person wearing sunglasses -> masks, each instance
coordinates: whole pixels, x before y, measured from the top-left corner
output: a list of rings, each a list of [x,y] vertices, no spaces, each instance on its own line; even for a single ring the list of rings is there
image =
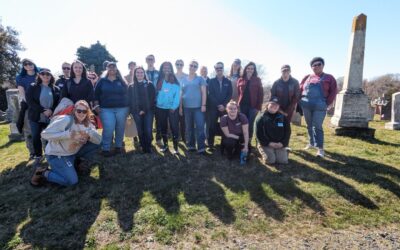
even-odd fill
[[[61,91],[62,89],[68,80],[69,80],[71,71],[71,64],[64,62],[62,65],[62,69],[63,75],[60,75],[55,84],[58,88],[59,87]]]
[[[183,79],[189,75],[183,72],[184,63],[182,59],[178,59],[175,63],[176,69],[176,73],[175,75],[178,80],[180,83],[181,84],[182,79]],[[183,142],[185,142],[185,121],[184,114],[180,115],[179,116],[179,129],[180,137]]]
[[[73,113],[70,115],[64,115],[56,116],[45,130],[42,131],[41,136],[48,141],[45,150],[46,159],[51,168],[37,168],[31,179],[31,185],[36,186],[40,186],[45,181],[55,183],[64,186],[71,186],[78,183],[78,176],[75,168],[80,169],[89,167],[99,149],[99,145],[101,141],[101,137],[94,126],[91,122],[91,118],[93,115],[87,102],[83,100],[79,100],[74,105]]]
[[[102,138],[103,136],[102,145],[102,155],[105,157],[110,157],[116,154],[124,153],[123,143],[126,119],[129,111],[128,98],[128,86],[117,67],[116,62],[109,62],[107,66],[107,71],[105,72],[105,76],[98,81],[95,91],[95,110],[100,117],[103,127]],[[115,146],[114,151],[111,151],[111,147],[114,133],[115,133]]]
[[[182,80],[182,89],[181,100],[180,113],[184,113],[185,118],[186,132],[186,146],[189,151],[196,151],[196,140],[197,142],[197,152],[200,154],[205,154],[205,117],[207,96],[207,92],[206,88],[207,84],[203,77],[197,75],[196,72],[198,69],[198,62],[194,60],[190,62],[189,69],[189,75]]]
[[[228,79],[231,81],[232,85],[232,100],[236,101],[237,103],[238,99],[237,82],[240,77],[241,71],[242,69],[241,64],[241,60],[239,59],[235,59],[231,66],[229,75]]]
[[[217,132],[218,127],[218,119],[226,113],[226,107],[232,96],[232,86],[231,81],[224,76],[224,64],[221,62],[217,62],[214,67],[216,73],[216,77],[211,79],[208,85],[207,106],[207,126],[209,130],[209,134],[207,140],[210,150],[213,150],[214,144],[214,139]]]
[[[155,107],[155,89],[153,84],[148,81],[143,67],[139,67],[135,69],[134,74],[133,84],[130,84],[128,88],[128,97],[130,109],[130,112],[134,119],[136,126],[138,132],[139,140],[143,153],[151,153],[152,131],[153,122]]]
[[[301,99],[300,102],[307,126],[309,141],[305,148],[306,150],[316,148],[318,157],[324,157],[324,145],[323,122],[325,118],[327,110],[331,109],[337,93],[337,84],[335,78],[331,75],[323,72],[325,62],[323,58],[319,57],[315,57],[309,62],[313,73],[304,77],[300,84]]]
[[[168,122],[172,133],[173,145],[174,151],[173,149],[172,154],[178,154],[179,125],[179,113],[180,95],[181,87],[179,82],[174,74],[172,64],[169,62],[164,62],[160,67],[160,76],[156,85],[157,87],[156,113],[157,121],[160,131],[161,137],[164,143],[160,147],[160,152],[165,152],[169,150],[168,145]]]
[[[66,83],[61,92],[61,98],[65,97],[69,99],[75,104],[78,100],[84,100],[93,106],[94,95],[94,91],[93,87],[96,83],[98,79],[97,75],[90,74],[94,76],[93,79],[89,79],[88,76],[87,70],[84,64],[80,60],[75,60],[71,65],[70,79]]]
[[[240,112],[246,115],[249,121],[249,142],[251,143],[253,132],[254,122],[257,115],[261,109],[264,97],[263,89],[262,85],[261,80],[258,76],[256,66],[254,62],[249,62],[245,67],[242,74],[241,78],[239,78],[237,83],[238,91],[238,101],[240,108]],[[250,144],[248,149],[251,149]]]
[[[30,154],[29,159],[31,161],[34,157],[34,153],[32,135],[28,117],[28,111],[27,113],[28,105],[26,99],[27,88],[28,89],[30,85],[36,81],[37,74],[39,70],[32,60],[26,58],[22,60],[22,67],[20,73],[17,75],[16,80],[17,86],[19,93],[20,107],[21,107],[17,124],[19,131],[23,133],[26,146]]]
[[[43,159],[42,154],[42,142],[40,134],[47,126],[50,122],[50,118],[55,108],[58,103],[58,101],[55,89],[59,87],[54,86],[55,80],[49,69],[45,68],[41,68],[37,77],[36,82],[29,87],[26,95],[28,106],[28,118],[32,133],[34,154],[34,167],[39,167],[40,163]]]

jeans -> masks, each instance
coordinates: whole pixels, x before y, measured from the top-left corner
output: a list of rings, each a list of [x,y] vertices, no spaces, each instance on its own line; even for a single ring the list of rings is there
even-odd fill
[[[302,105],[303,112],[305,120],[307,125],[309,140],[309,144],[317,147],[323,149],[324,140],[323,127],[323,122],[325,118],[326,114],[326,105]]]
[[[126,120],[129,111],[129,107],[124,107],[120,108],[102,108],[100,114],[101,121],[103,126],[102,139],[102,151],[110,151],[112,143],[113,136],[115,130],[115,147],[122,148],[123,144],[124,133]]]
[[[172,134],[174,146],[177,146],[178,141],[179,137],[179,112],[177,108],[172,114],[169,109],[166,109],[156,108],[156,114],[160,127],[161,136],[163,140],[164,145],[168,145],[168,121],[170,126]]]
[[[219,118],[225,114],[225,112],[221,112],[215,108],[212,109],[210,108],[207,113],[207,121],[208,135],[207,137],[209,146],[214,146],[214,140],[216,135],[221,135],[221,130],[219,126],[218,119]]]
[[[143,151],[148,152],[149,152],[151,148],[152,136],[152,128],[153,124],[154,112],[152,111],[148,111],[143,115],[139,115],[139,113],[136,113],[132,114],[135,121],[139,138],[141,147],[142,147]]]
[[[197,148],[198,152],[204,152],[205,150],[205,121],[204,114],[201,110],[201,108],[184,108],[185,121],[186,129],[186,144],[189,150],[190,149],[195,149],[196,140],[197,142]]]
[[[34,155],[36,157],[41,157],[42,155],[42,149],[44,144],[44,140],[43,143],[41,137],[41,132],[46,128],[48,124],[39,122],[29,121],[29,124],[31,129],[33,145]]]
[[[249,144],[251,144],[252,136],[253,136],[254,126],[254,122],[258,112],[258,110],[250,107],[251,106],[245,105],[241,105],[240,108],[240,112],[244,114],[248,118],[249,124]]]
[[[47,180],[50,182],[56,183],[63,186],[70,186],[74,185],[78,183],[78,177],[74,165],[75,158],[92,159],[100,146],[89,142],[82,146],[82,148],[75,155],[65,156],[46,155],[47,162],[48,162],[51,168],[47,175]]]

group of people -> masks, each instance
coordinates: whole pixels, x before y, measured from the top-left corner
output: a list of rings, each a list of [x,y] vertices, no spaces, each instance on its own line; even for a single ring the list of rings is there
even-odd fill
[[[146,57],[147,69],[131,61],[128,66],[129,74],[123,77],[115,62],[104,62],[104,72],[99,76],[93,72],[87,70],[83,62],[76,60],[71,64],[67,63],[62,64],[63,75],[56,79],[48,68],[38,68],[31,59],[22,59],[22,70],[16,79],[21,101],[21,111],[18,126],[24,136],[35,170],[31,180],[32,185],[39,186],[44,180],[66,186],[76,184],[78,180],[77,171],[87,168],[98,151],[104,158],[124,153],[124,134],[127,117],[131,115],[136,125],[139,145],[143,153],[152,153],[153,131],[158,150],[162,152],[170,151],[174,154],[179,154],[178,145],[180,140],[185,141],[187,151],[195,151],[199,154],[206,154],[206,147],[212,153],[215,149],[215,136],[221,136],[220,152],[230,159],[240,155],[241,163],[245,163],[247,155],[252,148],[251,142],[254,133],[257,143],[257,148],[265,162],[269,164],[288,164],[288,148],[291,131],[290,123],[294,110],[301,108],[307,124],[309,139],[306,149],[317,148],[317,156],[324,157],[324,141],[322,124],[327,110],[331,107],[336,95],[336,82],[334,76],[322,72],[325,64],[323,57],[316,57],[311,60],[310,65],[313,73],[304,77],[301,83],[291,76],[291,69],[288,64],[281,67],[281,76],[272,86],[271,97],[262,109],[265,94],[255,63],[249,62],[242,69],[241,60],[237,59],[232,63],[229,75],[225,76],[223,62],[218,62],[214,65],[215,77],[209,79],[207,67],[202,66],[198,75],[199,63],[195,60],[190,61],[188,74],[183,72],[184,64],[183,60],[176,60],[174,68],[171,62],[162,62],[159,71],[154,68],[155,60],[154,54]],[[39,167],[43,158],[43,149],[50,168]],[[102,127],[102,134],[98,134],[98,127]],[[172,150],[167,145],[172,139]]]

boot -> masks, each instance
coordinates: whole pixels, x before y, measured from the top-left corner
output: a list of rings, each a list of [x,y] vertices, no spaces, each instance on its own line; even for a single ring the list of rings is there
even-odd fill
[[[38,187],[42,185],[45,180],[44,174],[47,169],[48,168],[37,168],[34,173],[31,179],[30,184],[35,187]]]

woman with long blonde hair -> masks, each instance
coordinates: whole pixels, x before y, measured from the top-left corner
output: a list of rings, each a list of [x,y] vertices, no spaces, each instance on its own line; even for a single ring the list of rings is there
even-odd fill
[[[48,141],[45,151],[45,155],[51,169],[43,168],[37,168],[31,180],[31,185],[38,186],[45,180],[64,186],[68,186],[75,185],[78,181],[77,173],[75,167],[80,168],[84,165],[88,164],[98,150],[101,141],[101,137],[97,132],[94,126],[91,122],[93,115],[87,102],[83,100],[80,100],[75,103],[72,115],[62,115],[54,117],[50,124],[41,134],[42,138]],[[80,166],[74,166],[78,159],[80,162]]]

